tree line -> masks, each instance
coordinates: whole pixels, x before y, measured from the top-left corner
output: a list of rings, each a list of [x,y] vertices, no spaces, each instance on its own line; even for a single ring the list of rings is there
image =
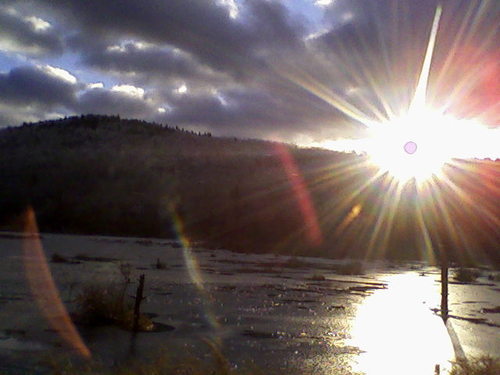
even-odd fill
[[[491,161],[460,161],[465,168],[449,170],[449,177],[462,193],[455,193],[442,183],[436,182],[434,197],[418,197],[415,184],[408,184],[402,191],[398,202],[387,194],[387,183],[383,176],[375,178],[376,171],[363,156],[313,149],[304,149],[274,142],[213,137],[210,133],[201,133],[139,120],[122,119],[118,116],[83,115],[0,130],[0,228],[7,229],[16,227],[16,219],[27,206],[33,206],[41,231],[51,232],[177,238],[181,227],[184,235],[194,241],[201,241],[207,246],[241,251],[348,257],[425,258],[429,241],[435,249],[445,247],[451,258],[464,262],[479,259],[500,262],[496,246],[500,241],[498,228],[499,210],[497,206],[499,163]],[[321,234],[321,242],[310,241],[308,219],[303,207],[309,203]],[[292,168],[284,164],[285,159],[294,164]]]

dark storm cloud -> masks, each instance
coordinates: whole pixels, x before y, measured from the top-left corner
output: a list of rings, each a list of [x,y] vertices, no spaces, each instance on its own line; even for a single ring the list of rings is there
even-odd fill
[[[132,87],[131,93],[127,93],[127,86],[120,91],[119,86],[109,90],[102,88],[89,89],[66,72],[49,66],[25,66],[12,69],[9,73],[0,73],[0,126],[14,125],[23,121],[35,121],[49,117],[53,111],[68,113],[92,113],[103,114],[116,113],[131,117],[145,118],[152,119],[155,113],[155,109],[139,88]]]
[[[47,106],[62,105],[72,105],[75,99],[76,84],[64,79],[56,74],[50,72],[50,68],[46,68],[31,66],[25,66],[12,69],[9,73],[0,73],[0,103],[10,103],[18,105],[42,104]]]
[[[22,113],[21,114],[19,110],[2,111],[0,106],[0,128],[7,126],[15,126],[21,124],[22,122],[27,121],[29,116],[26,116],[26,113]]]
[[[241,64],[249,58],[248,47],[255,42],[246,29],[230,18],[226,9],[215,5],[211,1],[188,0],[153,0],[145,2],[133,0],[113,1],[90,0],[82,2],[80,1],[52,0],[43,2],[56,11],[63,13],[67,20],[71,20],[71,24],[78,25],[81,32],[98,38],[102,35],[119,38],[138,38],[152,43],[169,44],[191,53],[203,62],[215,69],[225,71],[229,69],[236,74],[243,73],[238,70]]]
[[[80,43],[80,48],[89,49],[89,44],[94,45],[101,43],[102,39],[110,40],[137,39],[156,44],[173,46],[189,53],[202,64],[209,66],[213,69],[240,79],[254,74],[265,66],[264,57],[277,50],[300,47],[304,29],[298,21],[292,18],[284,5],[278,1],[256,0],[242,3],[239,17],[235,19],[231,18],[227,9],[215,1],[199,0],[179,0],[138,2],[134,0],[112,1],[91,0],[83,2],[75,1],[49,0],[36,3],[44,3],[56,12],[63,15],[67,25],[77,26],[80,40],[86,44]]]
[[[364,63],[363,59],[368,59],[376,63],[391,65],[402,65],[406,63],[403,59],[410,55],[416,60],[415,51],[420,55],[424,55],[436,8],[440,1],[436,0],[421,0],[417,1],[399,0],[381,0],[375,1],[353,0],[337,0],[331,4],[325,13],[325,19],[330,25],[330,29],[318,38],[322,49],[349,60],[357,64]]]
[[[386,104],[395,109],[412,98],[438,0],[337,0],[324,10],[324,23],[316,29],[322,32],[305,37],[304,20],[292,17],[293,2],[277,0],[258,0],[238,1],[239,15],[232,19],[227,7],[222,6],[215,0],[123,0],[119,1],[5,0],[21,9],[31,9],[42,18],[49,17],[65,41],[66,52],[75,53],[84,71],[104,75],[102,81],[111,86],[117,82],[143,87],[146,92],[145,98],[103,88],[73,92],[68,92],[52,102],[63,103],[70,110],[77,112],[116,113],[148,119],[161,117],[172,124],[206,126],[218,134],[240,134],[262,136],[277,132],[320,133],[326,126],[341,135],[347,118],[326,101],[311,93],[315,89],[327,94],[332,93],[369,114],[384,113]],[[493,38],[489,37],[495,17],[493,2],[481,2],[485,7],[479,12],[477,0],[445,0],[434,65],[439,67],[463,24],[471,44],[490,43]],[[31,95],[25,83],[18,91],[3,95],[22,103],[21,98],[40,97],[39,82]],[[181,83],[186,83],[186,93],[174,93]],[[71,101],[62,101],[64,96],[77,97]],[[3,83],[12,72],[0,77]],[[468,33],[474,23],[475,34]],[[158,107],[165,107],[166,111],[158,112]]]
[[[228,81],[235,78],[250,80],[265,68],[265,61],[264,57],[281,50],[301,48],[303,27],[292,19],[284,5],[278,2],[262,1],[250,1],[242,11],[239,21],[232,20],[225,9],[214,5],[207,1],[194,1],[180,2],[176,5],[173,1],[155,11],[161,12],[153,18],[145,20],[140,17],[135,23],[137,27],[130,26],[130,22],[100,26],[106,28],[105,38],[107,46],[100,37],[99,42],[92,42],[90,35],[95,33],[98,26],[84,24],[80,35],[73,37],[69,44],[83,52],[83,61],[91,66],[106,70],[113,70],[118,72],[157,75],[164,79],[181,78],[185,80],[217,81],[224,75]],[[131,42],[123,44],[121,50],[109,50],[114,34],[118,30],[125,26],[127,30],[118,35],[138,38],[158,45],[138,48],[136,43]],[[179,48],[183,53],[175,53],[173,48],[166,48],[166,46]],[[152,23],[160,24],[153,30],[148,30]],[[137,15],[132,14],[127,16],[127,20]],[[143,8],[151,5],[141,4]]]
[[[162,84],[166,83],[173,80],[192,80],[200,82],[219,82],[223,79],[221,75],[198,63],[191,57],[187,54],[172,48],[163,48],[150,45],[143,46],[137,43],[129,42],[120,47],[115,45],[114,48],[101,48],[88,52],[84,57],[84,62],[88,65],[104,71],[123,73],[128,73],[139,74],[141,81],[148,81],[161,80]]]
[[[126,93],[98,88],[85,91],[79,98],[78,103],[75,104],[76,113],[112,114],[121,114],[121,115],[133,118],[151,118],[153,111],[153,107],[149,104],[142,97],[130,95]]]
[[[498,39],[488,37],[491,31],[498,30],[493,19],[500,15],[500,7],[492,2],[480,0],[379,0],[375,1],[355,0],[336,0],[325,10],[325,19],[330,25],[329,30],[319,38],[329,50],[337,54],[353,52],[367,56],[381,57],[393,65],[403,65],[401,59],[410,58],[416,59],[424,55],[436,9],[440,5],[443,11],[440,22],[435,53],[447,53],[458,44],[469,43],[480,44],[482,49],[491,46],[498,47]]]
[[[38,121],[59,116],[60,111],[65,112],[69,110],[75,105],[76,98],[75,93],[81,85],[77,83],[75,78],[71,76],[65,76],[64,71],[60,71],[48,66],[23,66],[12,69],[9,73],[0,73],[0,127],[13,125],[17,125],[25,121]]]
[[[59,37],[52,28],[42,29],[37,30],[34,25],[35,19],[31,22],[27,19],[18,14],[8,12],[6,8],[0,8],[0,38],[4,41],[0,41],[0,47],[16,52],[20,52],[32,55],[45,54],[60,54],[63,49],[62,43]]]
[[[455,82],[469,72],[472,60],[457,59],[457,54],[470,46],[481,46],[473,49],[477,52],[477,62],[485,58],[487,54],[495,45],[495,39],[490,37],[493,23],[492,14],[499,14],[492,2],[453,0],[444,1],[430,0],[411,1],[391,0],[366,1],[362,0],[336,0],[325,10],[325,19],[329,25],[326,31],[312,38],[310,43],[317,56],[321,55],[339,69],[331,71],[330,76],[336,83],[362,88],[364,98],[354,95],[349,100],[366,113],[372,112],[367,108],[375,106],[380,112],[388,114],[383,106],[391,108],[393,112],[406,108],[412,99],[422,66],[436,9],[440,3],[443,8],[433,58],[430,85],[435,87],[434,92],[444,87],[448,93],[451,89],[449,82]],[[451,58],[454,63],[445,65],[445,61]],[[456,79],[450,79],[454,73]]]
[[[334,86],[334,91],[340,93],[342,97],[362,110],[366,114],[373,114],[373,107],[387,115],[378,93],[383,92],[385,102],[392,108],[400,107],[402,103],[408,105],[412,97],[425,51],[425,44],[422,37],[409,34],[400,36],[412,44],[413,48],[409,49],[399,41],[390,42],[393,32],[388,28],[384,28],[374,19],[367,19],[359,19],[355,22],[343,22],[317,37],[311,40],[311,48],[315,50],[315,54],[324,58],[314,60],[314,64],[321,64],[324,72],[321,81]],[[346,95],[344,91],[349,91],[349,87],[353,89],[352,95]],[[391,49],[387,46],[396,46]]]
[[[246,17],[252,37],[261,48],[274,48],[278,49],[286,47],[291,48],[302,48],[302,38],[306,28],[297,20],[292,18],[283,3],[275,1],[247,1]]]
[[[128,0],[117,2],[89,1],[83,2],[56,1],[35,2],[36,6],[45,5],[45,9],[52,9],[61,24],[72,28],[70,37],[66,39],[73,50],[79,52],[85,65],[104,71],[128,74],[127,79],[136,82],[146,77],[153,86],[168,86],[171,80],[188,80],[189,92],[180,99],[167,104],[173,108],[171,117],[183,124],[204,121],[214,127],[230,125],[234,127],[251,125],[277,126],[281,123],[296,123],[299,117],[288,118],[290,112],[272,91],[272,86],[267,79],[270,73],[264,59],[283,50],[289,53],[304,47],[302,41],[304,29],[292,19],[284,5],[276,1],[251,1],[241,8],[239,19],[232,19],[225,7],[217,6],[216,2],[179,0],[140,2]],[[74,107],[80,111],[120,113],[124,111],[145,117],[147,110],[156,112],[157,108],[145,104],[144,100],[125,96],[101,89],[88,91],[81,95]],[[236,86],[240,87],[241,93],[232,92],[225,97],[235,105],[225,106],[214,96],[206,93],[215,88],[221,90]],[[205,93],[199,94],[199,88],[207,85]],[[147,45],[141,47],[134,40]],[[116,44],[121,48],[108,48]],[[181,53],[173,52],[177,47]]]
[[[168,117],[171,121],[189,124],[196,124],[207,123],[225,127],[243,123],[245,125],[253,125],[257,126],[261,123],[269,122],[277,105],[277,99],[272,97],[269,93],[246,90],[244,93],[229,93],[221,94],[222,100],[215,95],[175,95],[171,97],[169,102],[174,108]]]
[[[271,134],[284,133],[288,131],[301,132],[320,128],[331,123],[338,116],[335,110],[324,102],[320,101],[313,97],[308,98],[316,103],[313,107],[307,100],[308,94],[285,97],[277,95],[271,91],[245,88],[223,91],[216,94],[202,94],[188,95],[190,93],[169,95],[166,99],[173,110],[158,117],[169,123],[181,124],[185,126],[209,126],[216,134],[223,135],[229,134],[250,137],[265,137]],[[311,108],[315,108],[312,112]]]

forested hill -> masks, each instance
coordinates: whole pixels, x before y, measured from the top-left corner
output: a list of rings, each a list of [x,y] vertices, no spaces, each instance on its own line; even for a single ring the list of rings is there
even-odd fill
[[[137,120],[125,120],[115,116],[81,116],[20,126],[0,130],[0,228],[9,229],[16,225],[18,215],[28,206],[33,206],[41,231],[56,232],[176,238],[181,230],[190,240],[203,241],[207,246],[222,247],[240,251],[273,252],[331,256],[424,257],[427,237],[443,244],[452,257],[466,261],[472,258],[500,261],[497,246],[500,242],[498,198],[499,162],[460,161],[463,168],[452,168],[450,178],[461,194],[444,186],[437,186],[434,199],[438,199],[442,216],[436,214],[429,196],[417,197],[414,184],[407,185],[399,200],[390,193],[383,178],[371,180],[377,171],[360,156],[315,149],[303,149],[273,142],[215,137]],[[422,223],[430,230],[425,234]]]

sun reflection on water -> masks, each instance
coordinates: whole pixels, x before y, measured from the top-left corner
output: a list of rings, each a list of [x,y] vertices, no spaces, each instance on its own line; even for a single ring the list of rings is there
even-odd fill
[[[414,273],[407,273],[387,277],[388,289],[379,290],[367,298],[359,308],[354,321],[349,344],[358,347],[362,352],[353,365],[353,370],[370,375],[423,375],[435,373],[436,365],[440,365],[440,374],[446,374],[450,367],[450,361],[454,359],[454,353],[452,343],[442,319],[429,309],[438,306],[440,295],[438,286],[432,277],[422,277]]]

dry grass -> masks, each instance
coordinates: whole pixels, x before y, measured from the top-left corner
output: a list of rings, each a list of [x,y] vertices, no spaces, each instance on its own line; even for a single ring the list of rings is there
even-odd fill
[[[449,375],[496,375],[500,374],[500,360],[490,357],[487,356],[483,357],[466,360],[464,358],[453,363],[453,367]]]
[[[77,320],[81,323],[92,326],[113,325],[119,326],[125,329],[132,329],[133,323],[133,313],[132,304],[125,302],[125,292],[122,287],[111,285],[101,285],[96,284],[84,286],[77,298]],[[139,330],[144,331],[151,331],[155,326],[148,317],[142,315],[139,320]]]

